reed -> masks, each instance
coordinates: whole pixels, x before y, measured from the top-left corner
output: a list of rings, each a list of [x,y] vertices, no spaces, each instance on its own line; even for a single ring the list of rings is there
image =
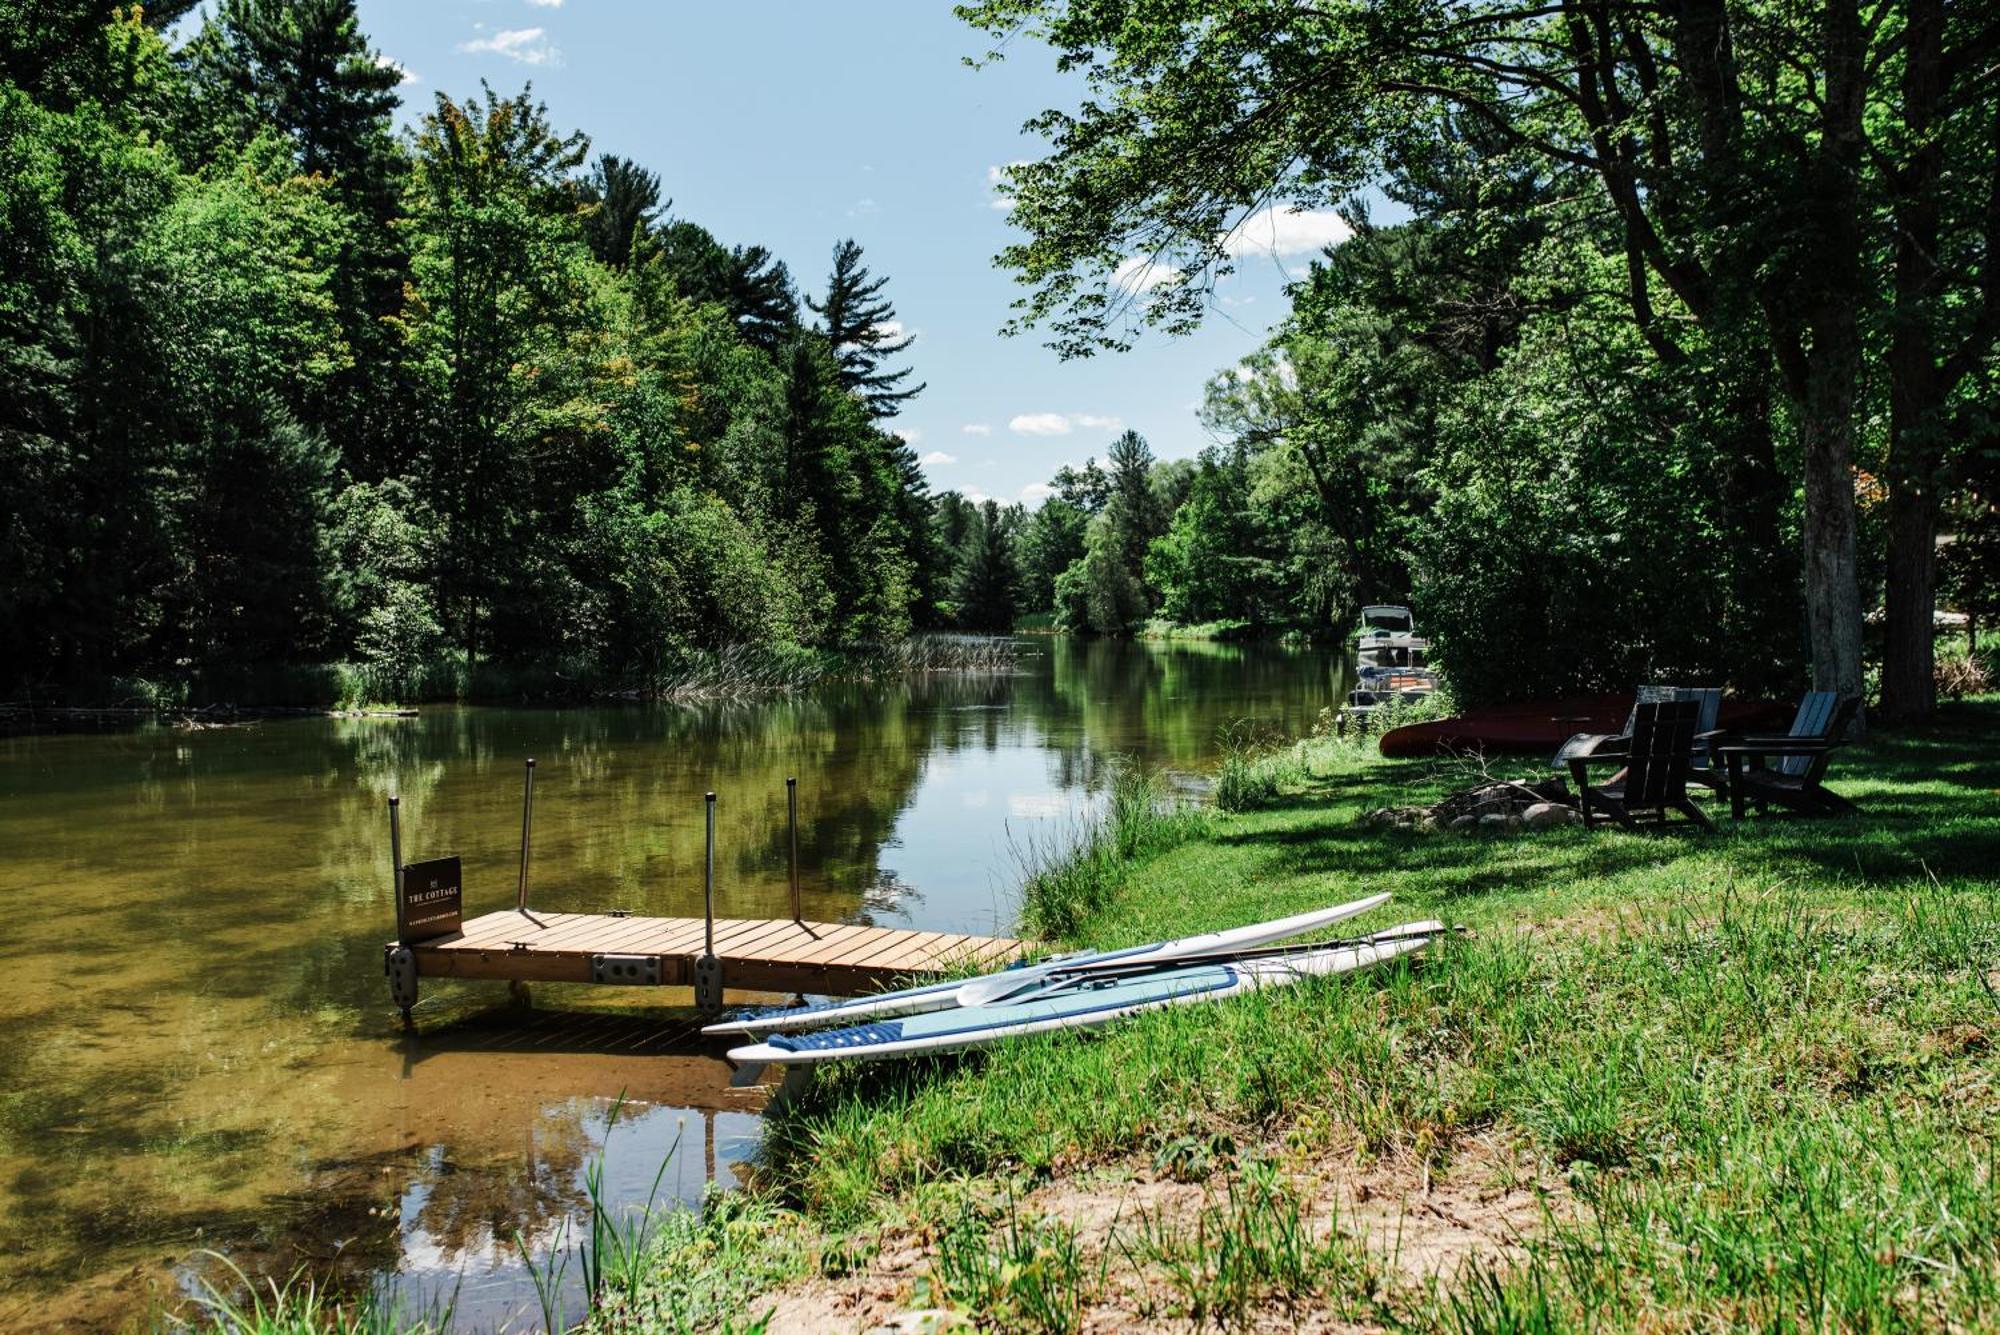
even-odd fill
[[[1033,934],[1052,941],[1069,941],[1088,918],[1103,911],[1120,892],[1134,859],[1168,849],[1199,835],[1207,826],[1204,811],[1174,794],[1163,777],[1128,762],[1117,765],[1097,817],[1041,838],[1025,837],[1011,849],[1022,879],[1022,924]]]
[[[306,1271],[297,1271],[285,1281],[270,1280],[261,1285],[252,1282],[234,1262],[214,1251],[201,1253],[227,1270],[235,1278],[234,1293],[226,1293],[206,1277],[198,1277],[193,1298],[196,1309],[191,1317],[171,1319],[169,1328],[206,1335],[443,1335],[451,1329],[455,1299],[414,1313],[372,1289],[359,1299],[344,1301],[329,1295]]]

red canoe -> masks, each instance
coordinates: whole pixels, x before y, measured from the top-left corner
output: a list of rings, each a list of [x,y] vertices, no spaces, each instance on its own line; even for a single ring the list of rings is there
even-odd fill
[[[1560,744],[1575,733],[1614,733],[1621,730],[1632,707],[1631,694],[1578,697],[1491,707],[1451,718],[1403,726],[1383,734],[1378,745],[1384,757],[1405,758],[1478,750],[1490,753],[1553,753]],[[1719,726],[1734,730],[1783,731],[1789,724],[1794,708],[1779,701],[1726,699],[1721,704]]]

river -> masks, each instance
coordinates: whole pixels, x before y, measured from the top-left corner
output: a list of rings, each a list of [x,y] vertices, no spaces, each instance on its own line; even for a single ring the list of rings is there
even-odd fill
[[[413,1309],[454,1297],[460,1329],[535,1328],[537,1306],[516,1240],[544,1252],[585,1206],[584,1166],[607,1145],[610,1195],[624,1206],[645,1199],[664,1160],[661,1200],[697,1201],[709,1181],[731,1185],[759,1145],[758,1093],[729,1089],[727,1066],[685,1038],[692,1016],[641,990],[537,986],[528,1011],[510,1004],[504,984],[426,985],[415,1038],[403,1036],[382,976],[382,944],[393,932],[385,799],[401,795],[406,859],[461,855],[468,915],[513,903],[523,759],[537,758],[533,903],[554,910],[700,914],[703,791],[718,792],[717,910],[732,916],[786,916],[784,778],[798,777],[806,916],[965,932],[1005,932],[1017,911],[1018,848],[1074,830],[1120,756],[1195,777],[1213,765],[1221,731],[1242,719],[1297,734],[1343,697],[1346,670],[1338,653],[1263,645],[1086,643],[1031,637],[1011,674],[845,685],[758,703],[546,709],[426,707],[416,719],[300,719],[222,728],[0,739],[0,1329],[120,1330],[178,1309],[203,1285],[234,1286],[217,1252],[254,1277],[307,1271],[349,1291],[380,1284]]]

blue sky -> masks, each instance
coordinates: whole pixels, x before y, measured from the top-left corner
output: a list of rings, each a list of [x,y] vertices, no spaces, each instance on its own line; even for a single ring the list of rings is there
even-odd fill
[[[1244,253],[1201,332],[1178,341],[1148,331],[1130,352],[1063,363],[1033,335],[1005,338],[999,331],[1018,288],[990,259],[1013,235],[990,180],[993,168],[1040,152],[1020,125],[1046,106],[1074,107],[1080,91],[1039,44],[1017,44],[1004,62],[974,71],[961,58],[984,51],[980,35],[955,19],[946,0],[868,4],[757,0],[720,4],[615,3],[611,0],[360,0],[361,21],[378,50],[406,70],[405,116],[421,113],[439,90],[462,99],[484,78],[505,94],[531,81],[559,129],[583,129],[599,150],[630,157],[659,173],[675,214],[703,224],[727,244],[762,243],[786,261],[807,291],[821,290],[834,242],[854,236],[917,341],[908,354],[928,388],[894,423],[914,440],[933,486],[1004,500],[1030,499],[1056,467],[1099,455],[1123,426],[1139,429],[1162,457],[1191,456],[1209,441],[1194,412],[1206,379],[1255,347],[1284,309],[1283,282],[1339,224],[1329,216],[1284,215],[1257,234],[1280,244]]]

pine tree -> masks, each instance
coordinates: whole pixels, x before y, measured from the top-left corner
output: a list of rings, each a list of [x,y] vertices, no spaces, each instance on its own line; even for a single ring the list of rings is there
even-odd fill
[[[673,277],[680,294],[691,302],[720,304],[729,310],[744,341],[776,357],[786,349],[798,327],[798,298],[787,267],[761,246],[725,248],[705,228],[685,220],[674,220],[661,227],[655,237],[660,262]]]
[[[822,302],[807,298],[806,303],[822,320],[822,332],[833,352],[843,386],[865,402],[871,414],[878,418],[896,417],[902,404],[926,388],[922,383],[906,388],[902,384],[912,373],[912,367],[890,372],[882,367],[889,358],[907,350],[914,341],[912,336],[895,337],[893,304],[881,295],[888,277],[874,278],[862,263],[862,247],[850,238],[835,245],[827,293]]]
[[[1108,453],[1110,480],[1109,497],[1105,512],[1111,526],[1117,557],[1136,579],[1143,570],[1146,553],[1153,539],[1165,531],[1166,521],[1151,483],[1153,456],[1147,443],[1137,432],[1128,430],[1114,441]]]
[[[358,24],[355,0],[224,0],[183,55],[197,104],[219,121],[214,131],[239,143],[266,129],[276,129],[294,144],[301,173],[332,177],[336,197],[361,213],[386,218],[399,184],[390,118],[399,103],[400,70],[371,49]]]
[[[595,256],[604,264],[622,268],[632,259],[635,237],[650,234],[660,211],[672,203],[662,203],[658,175],[629,160],[605,153],[599,157],[580,191],[580,198],[590,209],[584,217],[584,234]]]
[[[954,592],[960,626],[968,629],[1005,633],[1012,630],[1016,607],[1016,575],[1009,538],[998,503],[990,499],[984,502],[968,535]]]

